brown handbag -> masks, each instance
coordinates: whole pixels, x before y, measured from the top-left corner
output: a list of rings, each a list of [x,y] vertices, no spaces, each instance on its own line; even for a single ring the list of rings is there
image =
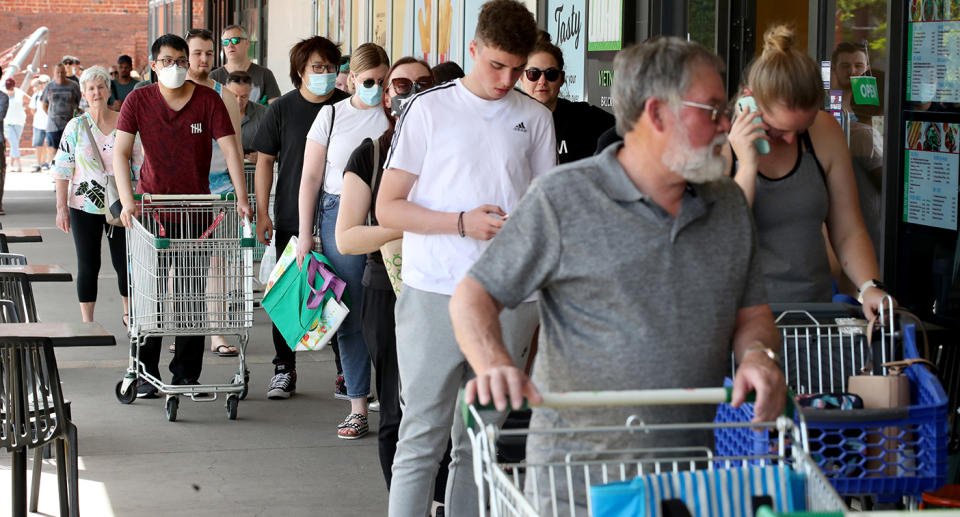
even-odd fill
[[[880,347],[873,347],[873,335],[877,323],[876,318],[870,318],[866,330],[869,358],[860,375],[851,376],[848,381],[847,391],[857,395],[863,400],[864,409],[881,409],[904,408],[910,405],[910,383],[905,371],[910,365],[920,363],[935,371],[935,365],[927,359],[907,359],[895,361],[882,362]],[[868,459],[865,463],[866,469],[876,471],[883,468],[872,476],[895,476],[899,474],[897,465],[902,454],[900,450],[904,441],[909,441],[909,436],[901,436],[903,429],[896,426],[890,426],[866,436],[866,444],[865,457],[870,458],[882,458],[882,462],[878,459]],[[929,358],[929,342],[921,321],[912,314],[904,310],[890,311],[890,318],[895,314],[902,314],[915,320],[922,333],[924,344],[924,354]],[[882,374],[882,368],[887,368],[887,375]]]

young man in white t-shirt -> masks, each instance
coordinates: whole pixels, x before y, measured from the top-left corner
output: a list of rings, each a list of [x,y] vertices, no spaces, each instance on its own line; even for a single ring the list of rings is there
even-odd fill
[[[447,513],[459,516],[478,513],[477,492],[472,473],[471,447],[455,404],[459,390],[473,374],[455,341],[447,307],[455,287],[501,227],[534,178],[556,165],[555,136],[551,112],[535,100],[514,88],[537,37],[536,21],[523,5],[513,0],[493,0],[483,5],[470,51],[476,65],[466,77],[426,91],[412,99],[398,125],[393,145],[387,160],[377,203],[378,218],[383,226],[404,230],[403,251],[403,287],[396,304],[397,357],[405,406],[393,468],[389,516],[422,516],[429,513],[433,481],[449,435],[453,442],[446,497]],[[538,322],[536,303],[532,301],[504,312],[500,320],[507,345],[518,364],[522,365]]]

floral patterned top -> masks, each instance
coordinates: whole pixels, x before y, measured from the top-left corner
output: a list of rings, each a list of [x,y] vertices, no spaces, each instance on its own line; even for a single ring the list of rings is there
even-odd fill
[[[68,199],[68,206],[92,214],[104,214],[106,201],[106,175],[113,175],[112,165],[115,130],[108,135],[103,134],[87,112],[67,122],[51,173],[53,179],[70,181]],[[138,175],[144,160],[143,149],[138,135],[135,139],[132,155],[131,167],[135,179]],[[94,155],[98,148],[106,171],[100,167]],[[87,132],[81,124],[90,124],[90,129],[95,141],[91,143]]]

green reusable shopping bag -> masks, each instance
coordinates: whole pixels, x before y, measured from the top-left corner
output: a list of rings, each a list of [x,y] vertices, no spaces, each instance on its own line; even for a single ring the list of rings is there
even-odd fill
[[[309,334],[328,338],[334,334],[344,318],[338,318],[335,328],[325,323],[322,329],[317,327],[330,318],[322,318],[325,307],[329,312],[330,306],[339,306],[345,285],[338,277],[326,257],[319,253],[311,252],[304,259],[302,269],[297,269],[295,260],[296,239],[292,238],[275,266],[262,301],[262,305],[290,348],[294,349],[301,340]]]

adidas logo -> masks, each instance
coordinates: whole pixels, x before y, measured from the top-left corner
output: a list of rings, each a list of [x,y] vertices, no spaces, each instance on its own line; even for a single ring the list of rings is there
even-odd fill
[[[518,132],[526,133],[528,131],[527,130],[523,122],[518,123],[513,129]]]

